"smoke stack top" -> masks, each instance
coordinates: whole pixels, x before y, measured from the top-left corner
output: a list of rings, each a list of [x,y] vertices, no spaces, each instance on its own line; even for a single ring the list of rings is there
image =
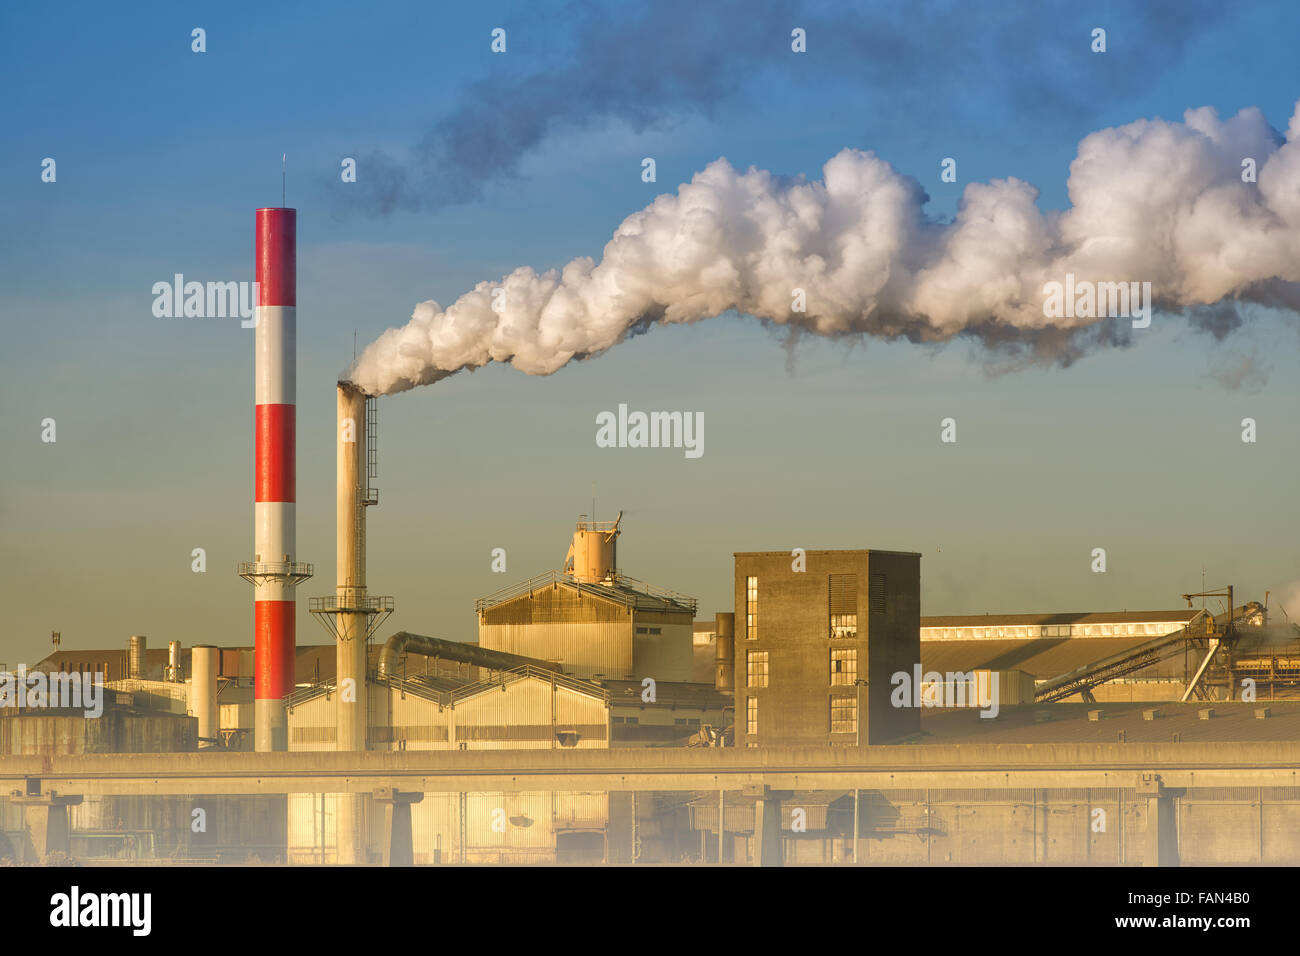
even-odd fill
[[[1062,212],[1040,212],[1035,187],[1015,178],[966,185],[955,221],[942,223],[925,215],[925,189],[871,152],[846,148],[825,163],[822,180],[786,179],[752,167],[743,173],[719,158],[685,184],[622,221],[597,262],[586,256],[543,274],[522,266],[498,281],[480,283],[445,309],[433,299],[418,304],[406,326],[388,330],[364,350],[343,377],[373,395],[396,393],[492,362],[505,362],[530,375],[549,375],[575,359],[593,357],[652,325],[694,322],[733,310],[822,336],[852,335],[933,343],[971,335],[991,350],[1013,350],[1041,363],[1069,364],[1084,348],[1079,332],[1126,313],[1106,310],[1105,283],[1135,289],[1129,314],[1149,317],[1153,302],[1175,312],[1223,302],[1253,302],[1296,309],[1300,294],[1287,284],[1300,279],[1300,110],[1292,118],[1285,139],[1270,128],[1259,109],[1247,108],[1225,122],[1205,106],[1185,112],[1182,123],[1152,119],[1091,133],[1080,144],[1067,181],[1071,207]]]

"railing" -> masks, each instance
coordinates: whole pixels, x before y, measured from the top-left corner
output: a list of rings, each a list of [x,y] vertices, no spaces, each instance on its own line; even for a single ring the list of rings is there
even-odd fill
[[[617,530],[620,522],[620,519],[609,521],[578,521],[576,526],[578,531],[595,532],[603,532],[607,533]]]
[[[480,612],[487,608],[514,598],[526,593],[530,594],[534,591],[564,581],[572,583],[572,578],[557,571],[550,571],[535,576],[524,581],[501,589],[476,601],[476,612]]]
[[[394,599],[389,596],[370,596],[345,598],[341,599],[336,595],[334,596],[309,598],[309,611],[315,613],[377,613],[385,611],[391,612],[394,608]]]
[[[256,584],[260,579],[292,579],[296,582],[300,582],[313,576],[314,569],[312,564],[295,562],[239,562],[238,567],[238,575]]]
[[[334,682],[322,682],[305,687],[297,688],[284,698],[287,708],[291,710],[295,707],[315,698],[332,692],[335,686]]]
[[[606,582],[595,583],[579,582],[572,575],[553,570],[535,576],[517,584],[501,589],[476,601],[475,610],[479,612],[526,594],[531,594],[535,591],[560,584],[576,587],[585,592],[606,597],[629,607],[650,607],[646,603],[638,601],[638,597],[650,598],[653,602],[666,602],[694,612],[699,608],[696,599],[668,589],[657,587],[623,574],[616,573]]]
[[[493,688],[502,687],[526,678],[535,677],[557,685],[593,696],[608,704],[610,700],[609,692],[595,684],[532,665],[525,664],[511,669],[497,672],[493,676],[456,688],[449,693],[450,701],[455,702]]]
[[[615,573],[613,580],[615,585],[634,589],[654,598],[687,607],[693,612],[697,610],[698,604],[697,599],[673,590],[652,585],[648,583],[620,573]]]

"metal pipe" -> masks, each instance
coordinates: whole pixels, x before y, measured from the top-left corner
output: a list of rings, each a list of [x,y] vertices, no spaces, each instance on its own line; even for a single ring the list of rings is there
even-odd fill
[[[555,663],[500,651],[496,651],[464,643],[433,638],[402,631],[394,634],[386,641],[378,659],[378,676],[383,677],[397,677],[398,662],[402,653],[409,651],[426,656],[465,663],[492,670],[505,670],[524,665],[531,665],[540,669],[559,671],[560,667]]]

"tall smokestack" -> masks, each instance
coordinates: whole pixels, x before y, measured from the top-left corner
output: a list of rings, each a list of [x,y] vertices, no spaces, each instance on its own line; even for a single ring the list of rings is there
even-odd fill
[[[392,598],[367,594],[366,571],[366,507],[378,503],[378,491],[373,485],[376,447],[374,399],[350,382],[339,381],[337,390],[336,479],[336,584],[334,596],[310,599],[311,611],[336,640],[336,750],[361,752],[367,749],[368,716],[367,653],[368,639],[393,611]],[[359,864],[368,861],[365,821],[366,795],[339,794],[336,826],[338,863]]]
[[[240,566],[241,574],[255,585],[255,748],[258,752],[287,750],[286,698],[295,686],[295,587],[313,573],[310,565],[296,563],[295,503],[296,484],[296,210],[288,208],[261,208],[256,211],[256,267],[257,295],[255,345],[255,561]]]
[[[336,591],[340,612],[337,619],[336,670],[338,680],[337,745],[339,750],[357,751],[366,750],[367,713],[365,680],[367,640],[365,536],[366,434],[366,396],[362,391],[346,383],[340,383],[337,392],[338,425],[336,487]]]

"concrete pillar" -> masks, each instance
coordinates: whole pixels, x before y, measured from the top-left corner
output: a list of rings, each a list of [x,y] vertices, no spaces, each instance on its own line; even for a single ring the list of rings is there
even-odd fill
[[[14,790],[10,797],[10,803],[24,807],[24,818],[38,862],[45,863],[55,854],[70,857],[70,833],[68,807],[82,804],[82,795],[61,795],[52,790],[30,795]]]
[[[341,793],[337,795],[336,810],[336,835],[338,863],[342,865],[363,865],[369,863],[368,829],[366,825],[366,812],[367,794],[357,793]]]
[[[400,791],[394,788],[382,788],[374,791],[374,800],[384,807],[383,866],[413,866],[414,862],[411,804],[423,801],[424,794],[420,792]]]
[[[853,792],[854,794],[853,811],[854,815],[853,838],[852,861],[854,865],[860,864],[860,826],[861,812],[860,789],[855,788]]]
[[[1175,802],[1174,797],[1163,784],[1159,775],[1152,773],[1142,773],[1139,779],[1136,791],[1140,798],[1146,798],[1147,814],[1146,838],[1143,860],[1143,866],[1180,866]]]
[[[775,791],[765,786],[745,788],[745,795],[756,797],[754,825],[754,866],[783,866],[782,821],[782,800],[790,796],[789,791]]]

